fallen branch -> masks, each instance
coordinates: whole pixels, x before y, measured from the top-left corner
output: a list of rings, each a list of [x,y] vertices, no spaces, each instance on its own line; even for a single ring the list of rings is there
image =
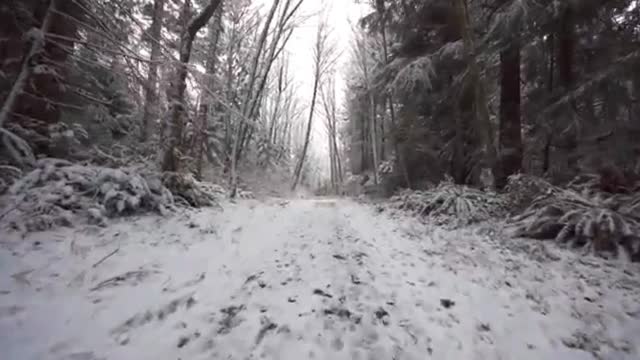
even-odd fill
[[[109,258],[117,253],[120,249],[119,247],[104,257],[94,264],[93,265],[92,267],[95,268],[103,262],[107,260]]]

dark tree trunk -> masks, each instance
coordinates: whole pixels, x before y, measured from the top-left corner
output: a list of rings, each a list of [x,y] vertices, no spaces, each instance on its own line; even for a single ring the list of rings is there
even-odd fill
[[[564,96],[571,90],[574,82],[573,68],[574,64],[575,38],[574,29],[574,11],[569,4],[561,16],[558,31],[557,63],[559,75],[559,84],[562,88]],[[576,153],[578,141],[578,136],[576,127],[572,126],[560,140],[566,144],[565,148],[568,154],[568,160],[567,164],[570,171],[575,171],[577,168],[577,158]],[[569,100],[568,112],[573,116],[575,107],[575,100]]]
[[[215,11],[214,20],[209,29],[210,33],[208,53],[207,54],[206,72],[207,80],[206,79],[207,89],[203,95],[199,111],[199,118],[198,122],[200,126],[199,132],[196,136],[198,140],[196,145],[197,149],[196,158],[196,165],[195,174],[198,180],[202,180],[202,171],[204,160],[204,156],[205,152],[210,151],[207,146],[208,140],[209,116],[210,110],[213,106],[215,101],[209,92],[214,92],[214,79],[216,71],[217,63],[218,44],[222,30],[222,22],[223,0]]]
[[[549,42],[548,59],[548,74],[547,89],[549,93],[553,93],[554,82],[555,60],[554,56],[555,48],[555,34],[549,34],[548,44]]]
[[[452,160],[452,176],[457,184],[464,184],[466,179],[465,143],[465,127],[463,115],[461,112],[457,103],[455,103],[453,107],[454,125],[455,132],[453,153]]]
[[[145,103],[140,132],[140,140],[144,142],[148,139],[149,135],[152,131],[151,122],[155,115],[157,115],[157,96],[158,68],[157,60],[160,58],[161,50],[160,42],[162,27],[162,22],[164,15],[164,6],[165,0],[155,0],[154,5],[153,18],[149,34],[149,40],[151,47],[149,70],[146,86]]]
[[[500,87],[501,91],[500,98],[500,113],[499,140],[500,156],[499,163],[500,169],[496,184],[499,188],[506,185],[508,176],[516,173],[520,171],[522,166],[523,146],[521,131],[520,97],[520,44],[518,39],[512,39],[509,45],[500,54],[500,64],[501,74]]]
[[[564,11],[561,17],[559,26],[557,55],[558,61],[559,80],[562,87],[569,88],[573,83],[573,57],[575,45],[574,32],[574,19],[573,10],[568,6]]]
[[[14,81],[25,64],[32,69],[39,65],[46,65],[52,71],[40,72],[30,71],[22,89],[12,103],[9,113],[8,125],[14,124],[37,135],[27,139],[36,154],[50,155],[49,142],[49,125],[57,123],[60,115],[60,106],[64,99],[65,91],[66,60],[74,45],[73,39],[77,36],[77,23],[68,18],[78,19],[82,18],[82,10],[75,1],[41,1],[29,0],[20,2],[13,0],[0,10],[0,37],[0,64],[10,83]],[[26,41],[32,42],[25,36],[25,31],[31,28],[40,28],[50,9],[50,4],[54,10],[44,31],[50,38],[45,38],[42,50],[33,56],[27,56],[30,45]],[[5,101],[8,87],[3,84],[0,90],[0,100]],[[55,44],[49,39],[55,36]],[[25,10],[29,15],[25,16]]]

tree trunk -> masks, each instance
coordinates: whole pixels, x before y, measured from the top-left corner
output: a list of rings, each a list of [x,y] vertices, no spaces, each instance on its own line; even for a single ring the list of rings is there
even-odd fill
[[[170,122],[171,130],[167,148],[165,152],[162,167],[162,171],[179,171],[179,154],[182,150],[183,124],[185,110],[184,95],[186,88],[186,80],[188,73],[187,66],[189,62],[194,39],[199,30],[206,25],[219,5],[222,0],[211,0],[198,15],[192,19],[182,33],[179,50],[179,62],[177,65],[174,88],[171,92],[171,97],[170,101],[171,105],[171,115]],[[185,1],[185,11],[189,5],[189,1]]]
[[[405,168],[403,157],[404,155],[400,153],[396,134],[393,133],[397,131],[395,117],[395,111],[393,101],[391,94],[385,94],[385,103],[388,104],[390,114],[391,128],[390,135],[391,133],[391,140],[396,159],[394,165],[399,167],[405,181],[407,188],[410,188],[410,183],[407,169]],[[384,0],[376,0],[376,9],[381,19],[381,30],[384,61],[387,65],[389,61],[389,56],[386,27],[387,23],[387,12]],[[384,129],[383,134],[384,136]]]
[[[574,20],[573,11],[570,6],[567,6],[562,15],[560,20],[558,37],[559,45],[557,50],[559,78],[562,87],[569,88],[573,83],[573,56],[575,44],[574,33],[573,29],[574,25]]]
[[[140,131],[140,140],[143,142],[147,141],[150,133],[152,133],[152,128],[151,123],[155,118],[157,114],[157,99],[158,63],[161,53],[161,40],[162,24],[164,16],[164,6],[165,0],[155,0],[152,23],[148,34],[151,47],[150,61],[146,86],[145,102]]]
[[[7,79],[13,80],[8,92],[0,95],[6,95],[0,112],[0,126],[5,126],[9,122],[15,123],[33,135],[27,139],[36,154],[43,154],[47,156],[53,156],[50,146],[50,125],[58,123],[60,115],[60,109],[66,93],[64,83],[67,72],[67,60],[74,47],[74,41],[83,13],[81,0],[71,1],[38,1],[28,0],[19,5],[31,13],[26,25],[11,12],[17,6],[12,1],[8,6],[0,8],[0,21],[7,21],[0,28],[0,35],[7,36],[0,41],[0,58],[2,69]],[[33,38],[25,36],[29,27],[39,31],[32,32]],[[34,69],[41,65],[45,71],[34,72]],[[49,40],[52,36],[56,36],[55,41]]]
[[[37,64],[35,57],[44,50],[45,42],[44,34],[48,32],[52,25],[53,15],[57,5],[57,0],[49,0],[49,4],[43,21],[38,34],[31,39],[31,44],[28,52],[23,62],[19,73],[0,110],[0,126],[1,128],[14,111],[20,96],[25,91],[29,81],[34,72],[34,69]]]
[[[207,145],[208,140],[209,119],[212,107],[215,102],[211,94],[214,90],[214,80],[217,64],[218,45],[222,29],[222,17],[224,2],[221,0],[219,5],[214,14],[214,20],[211,24],[209,30],[209,36],[206,67],[206,90],[202,97],[203,101],[200,107],[200,120],[199,118],[200,127],[198,137],[196,160],[196,177],[201,181],[204,159],[204,153],[210,151]]]
[[[313,92],[310,107],[308,120],[305,134],[305,138],[302,151],[301,156],[296,167],[294,174],[294,180],[292,186],[292,191],[296,191],[295,190],[300,180],[301,171],[302,171],[307,153],[311,133],[313,116],[314,113],[321,73],[319,63],[316,67]]]
[[[336,188],[336,178],[335,163],[334,150],[332,140],[331,130],[329,129],[328,143],[329,149],[330,171],[330,180],[331,188],[334,192]]]
[[[520,46],[519,39],[514,37],[507,46],[500,54],[500,64],[501,74],[500,87],[501,91],[500,96],[500,118],[499,135],[500,157],[499,161],[500,167],[500,171],[497,180],[498,187],[502,187],[506,185],[508,176],[516,173],[520,171],[522,167],[523,145],[521,131],[520,101]]]
[[[574,80],[573,77],[573,56],[575,48],[574,19],[574,11],[569,3],[564,10],[560,19],[558,38],[557,61],[559,76],[559,82],[564,94],[567,94],[572,88]],[[578,141],[578,132],[576,126],[570,125],[571,126],[564,135],[562,141],[566,144],[565,148],[568,154],[567,166],[569,170],[577,171],[577,158],[576,153]],[[569,102],[568,111],[571,116],[570,120],[573,125],[577,121],[575,111],[575,100],[571,99]]]
[[[464,119],[457,103],[453,105],[454,126],[455,132],[452,162],[452,176],[456,184],[464,184],[466,179],[465,148],[465,132]]]
[[[475,42],[470,18],[465,0],[452,0],[456,14],[456,21],[463,39],[463,45],[469,69],[469,76],[473,85],[475,127],[480,134],[482,141],[482,157],[480,167],[488,170],[492,172],[495,167],[496,159],[496,155],[493,130],[491,125],[486,94],[486,88],[476,56]]]
[[[372,168],[374,184],[378,185],[378,152],[377,129],[376,109],[377,109],[376,103],[369,75],[369,71],[367,61],[367,50],[366,39],[362,39],[360,45],[359,54],[364,77],[364,81],[366,85],[367,96],[368,100],[368,113],[370,146],[372,157]]]
[[[378,156],[376,122],[376,105],[373,94],[370,94],[370,103],[371,107],[370,122],[371,120],[370,129],[371,145],[373,160],[373,170],[372,168],[374,183],[376,186],[378,182]]]

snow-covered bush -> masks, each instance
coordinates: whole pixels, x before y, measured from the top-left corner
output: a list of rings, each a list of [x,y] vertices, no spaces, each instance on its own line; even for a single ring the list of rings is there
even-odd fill
[[[392,207],[408,211],[421,216],[429,216],[439,223],[456,226],[465,225],[490,219],[504,214],[506,208],[504,199],[498,194],[490,192],[486,192],[465,186],[457,185],[445,181],[432,190],[422,191],[406,190],[391,198]]]
[[[566,244],[572,247],[582,247],[591,252],[621,254],[622,249],[634,261],[640,261],[640,227],[639,196],[606,196],[600,193],[587,197],[571,190],[551,191],[536,198],[523,214],[513,217],[516,235],[526,237],[538,239],[554,239],[561,244]]]
[[[216,204],[219,200],[225,196],[225,190],[221,186],[213,184],[197,181],[192,174],[186,173],[173,173],[169,172],[162,175],[162,184],[172,193],[176,200],[183,201],[186,205],[195,207],[210,206]]]
[[[378,168],[378,172],[379,176],[381,176],[385,175],[392,174],[394,170],[394,166],[395,160],[394,158],[390,158],[392,159],[382,161],[379,165]]]
[[[524,174],[516,174],[509,176],[505,190],[510,211],[516,213],[520,213],[524,210],[531,204],[533,200],[544,194],[560,192],[560,189],[555,187],[544,179],[535,176]]]
[[[4,194],[10,187],[22,174],[22,170],[16,167],[8,165],[0,165],[0,195]]]
[[[150,212],[165,213],[175,207],[175,198],[182,199],[190,206],[205,206],[214,204],[219,190],[212,185],[207,185],[196,181],[192,178],[148,172],[143,172],[128,168],[117,169],[90,165],[81,165],[58,159],[42,159],[37,161],[36,168],[14,183],[9,190],[4,203],[8,204],[10,216],[9,221],[13,227],[30,231],[41,231],[52,227],[72,225],[75,219],[82,218],[97,224],[104,224],[107,218]]]

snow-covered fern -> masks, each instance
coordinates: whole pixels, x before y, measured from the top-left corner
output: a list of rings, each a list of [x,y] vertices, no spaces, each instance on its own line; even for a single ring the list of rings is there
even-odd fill
[[[37,161],[35,169],[16,181],[10,188],[3,202],[8,204],[8,222],[15,228],[30,231],[41,231],[52,227],[72,225],[75,220],[83,218],[93,223],[104,224],[108,218],[147,212],[165,213],[174,208],[176,197],[191,206],[204,206],[216,203],[222,191],[214,189],[214,185],[205,185],[190,178],[149,172],[145,173],[126,168],[118,169],[87,165],[80,165],[58,159],[42,159]]]
[[[430,89],[435,72],[432,57],[429,55],[425,55],[410,61],[398,61],[397,64],[393,63],[392,62],[391,67],[395,66],[395,75],[389,86],[395,93],[409,93],[421,89]]]
[[[381,162],[378,166],[378,174],[381,175],[387,175],[393,173],[395,160],[392,158],[393,159],[386,160]]]
[[[503,214],[505,210],[505,202],[498,194],[482,191],[468,187],[446,182],[429,191],[405,191],[391,198],[392,206],[399,209],[409,211],[417,215],[428,216],[440,224],[459,226],[486,220]]]
[[[547,193],[536,198],[524,213],[513,218],[517,236],[539,239],[555,239],[558,243],[568,245],[572,247],[582,247],[590,251],[598,253],[613,253],[618,256],[624,252],[634,261],[640,261],[640,217],[637,211],[637,198],[631,197],[612,196],[606,197],[602,195],[586,197],[572,190],[562,190]]]
[[[8,165],[0,165],[0,195],[5,193],[9,188],[22,174],[22,170],[16,167]]]
[[[545,180],[538,177],[519,173],[509,176],[505,191],[507,193],[509,204],[509,210],[520,213],[530,205],[532,201],[542,195],[560,192],[561,190]]]
[[[221,187],[217,185],[204,183],[196,180],[191,173],[175,173],[169,172],[162,175],[162,183],[173,195],[175,199],[182,202],[186,205],[195,207],[210,206],[216,204],[221,198],[225,196],[225,190]]]

